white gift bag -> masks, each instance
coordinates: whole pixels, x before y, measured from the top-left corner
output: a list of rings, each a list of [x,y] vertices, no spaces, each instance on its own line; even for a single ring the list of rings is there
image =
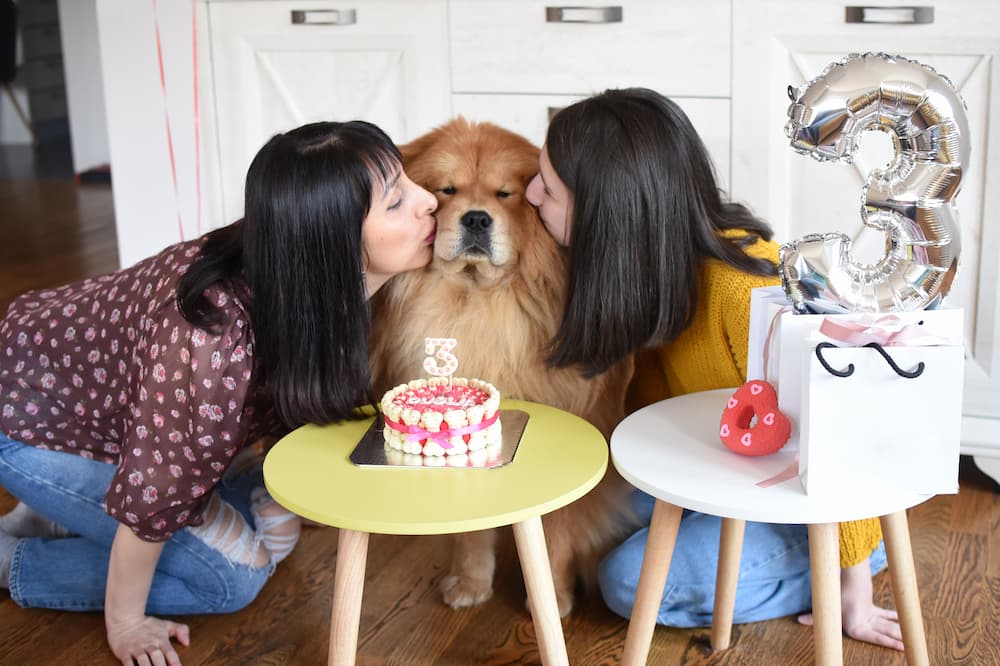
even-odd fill
[[[800,449],[801,417],[805,375],[803,370],[815,345],[810,336],[817,335],[825,320],[847,324],[865,322],[897,328],[918,325],[926,334],[954,345],[961,345],[963,325],[963,309],[955,308],[879,314],[863,313],[839,314],[799,314],[792,311],[786,294],[780,286],[754,288],[751,293],[751,304],[748,346],[748,380],[761,379],[773,384],[778,394],[779,409],[792,423],[791,435],[783,450],[796,450]],[[820,340],[835,341],[823,336]]]
[[[791,305],[782,286],[756,287],[751,290],[750,313],[748,336],[747,381],[756,380],[770,381],[768,377],[777,374],[773,371],[777,367],[772,352],[776,347],[777,334],[775,317],[783,311],[790,311]],[[770,342],[770,350],[766,352],[764,347]],[[765,368],[765,356],[768,361]]]
[[[804,389],[801,400],[799,474],[807,495],[836,495],[875,484],[917,493],[948,494],[957,492],[964,365],[964,349],[961,344],[936,346],[887,346],[882,348],[900,370],[899,374],[874,347],[825,347],[825,339],[817,334],[810,336],[809,357],[801,374]]]
[[[781,370],[783,357],[781,353],[782,327],[784,314],[792,315],[790,301],[781,286],[755,288],[751,292],[751,302],[748,343],[747,380],[763,380],[773,384],[778,394],[780,411],[792,421],[792,435],[782,450],[796,450],[798,446],[798,431],[796,424],[798,417],[799,394],[798,385],[801,381],[794,373],[786,372],[784,380],[787,387],[783,403]],[[810,320],[810,315],[801,315],[807,319],[792,321],[785,327],[788,331],[789,349],[784,353],[795,354],[796,360],[803,355],[804,349],[793,350],[791,342],[801,338],[803,346],[809,332],[819,327],[819,320]],[[799,323],[811,325],[800,328]],[[802,367],[796,362],[794,367]]]

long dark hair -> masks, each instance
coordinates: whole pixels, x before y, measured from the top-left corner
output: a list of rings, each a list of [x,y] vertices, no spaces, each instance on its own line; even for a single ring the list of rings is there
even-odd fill
[[[184,316],[196,325],[211,329],[223,323],[223,314],[205,298],[205,289],[219,283],[247,285],[255,348],[265,384],[280,417],[291,427],[306,423],[329,423],[356,416],[358,405],[373,402],[367,347],[370,323],[363,273],[362,225],[369,211],[373,192],[402,170],[398,147],[377,127],[364,121],[312,123],[274,137],[258,152],[247,171],[244,219],[208,234],[200,253],[180,282],[177,301]]]
[[[570,269],[568,302],[560,327],[550,345],[549,364],[562,367],[578,364],[585,375],[597,375],[636,350],[674,339],[691,323],[698,298],[699,267],[705,258],[716,258],[748,273],[776,276],[776,267],[769,261],[748,256],[742,249],[760,239],[771,240],[772,230],[741,204],[723,201],[706,148],[685,114],[675,103],[650,89],[635,88],[607,91],[564,108],[551,120],[545,144],[553,169],[572,194],[569,246]],[[742,229],[748,233],[737,239],[721,236],[721,230]]]

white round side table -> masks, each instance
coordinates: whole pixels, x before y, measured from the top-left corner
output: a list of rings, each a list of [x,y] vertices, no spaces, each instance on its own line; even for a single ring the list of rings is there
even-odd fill
[[[817,665],[842,664],[838,523],[880,516],[892,583],[908,664],[929,664],[905,510],[928,499],[930,495],[907,493],[878,486],[852,487],[840,497],[805,495],[797,476],[764,488],[757,483],[776,476],[795,461],[795,452],[785,451],[762,457],[741,456],[725,448],[718,436],[720,417],[733,388],[688,394],[652,404],[628,416],[615,430],[610,441],[612,462],[624,478],[656,499],[635,602],[627,634],[623,664],[645,664],[683,510],[688,509],[723,517],[711,642],[714,649],[724,649],[729,645],[745,520],[808,525]]]

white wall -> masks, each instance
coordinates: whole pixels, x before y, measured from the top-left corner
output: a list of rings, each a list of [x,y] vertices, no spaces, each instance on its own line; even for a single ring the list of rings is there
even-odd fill
[[[60,29],[74,169],[74,173],[80,173],[96,166],[108,164],[110,160],[103,89],[97,19],[96,0],[58,0]]]
[[[122,266],[130,265],[183,238],[191,239],[197,235],[196,205],[194,87],[191,0],[160,0],[157,4],[166,82],[166,97],[161,88],[157,54],[153,3],[130,0],[96,0],[97,17],[113,184],[119,258]],[[177,195],[174,188],[167,139],[167,122],[165,116],[169,117],[177,177]],[[199,58],[203,68],[208,56],[203,29],[199,28]],[[204,4],[195,3],[200,15],[200,26],[204,26]]]

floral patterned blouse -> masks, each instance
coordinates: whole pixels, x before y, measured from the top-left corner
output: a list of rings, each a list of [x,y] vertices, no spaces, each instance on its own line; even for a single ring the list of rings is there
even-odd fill
[[[256,395],[252,332],[246,307],[231,290],[214,287],[206,292],[211,301],[222,309],[230,321],[215,334],[194,326],[181,315],[176,300],[177,282],[200,249],[201,239],[173,245],[155,256],[123,270],[54,289],[29,292],[15,299],[0,326],[0,430],[12,439],[49,450],[71,452],[118,467],[104,500],[105,511],[147,541],[162,541],[187,524],[198,524],[209,494],[240,447],[265,430],[253,417],[272,410],[253,409]]]

